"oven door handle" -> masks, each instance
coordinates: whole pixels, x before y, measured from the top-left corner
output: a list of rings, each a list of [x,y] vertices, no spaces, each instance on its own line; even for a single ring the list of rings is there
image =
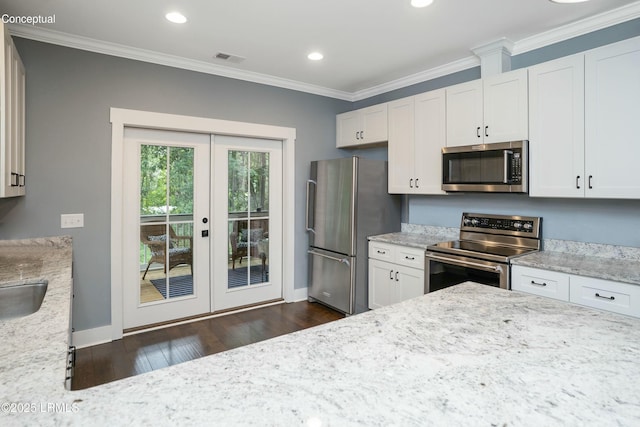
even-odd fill
[[[487,265],[464,260],[458,259],[454,259],[446,257],[443,257],[429,253],[427,253],[425,258],[429,258],[438,261],[455,265],[462,266],[471,267],[486,271],[502,273],[502,265]]]

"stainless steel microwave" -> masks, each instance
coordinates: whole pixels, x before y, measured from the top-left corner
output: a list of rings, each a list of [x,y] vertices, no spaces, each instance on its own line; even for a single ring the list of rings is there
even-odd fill
[[[450,192],[501,192],[528,193],[528,140],[501,143],[483,144],[442,148],[442,190]]]

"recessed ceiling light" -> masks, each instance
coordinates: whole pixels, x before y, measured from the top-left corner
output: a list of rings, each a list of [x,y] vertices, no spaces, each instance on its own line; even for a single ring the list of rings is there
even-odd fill
[[[313,52],[308,54],[307,58],[314,61],[318,61],[323,59],[323,55],[319,52]]]
[[[589,1],[587,0],[550,0],[551,2],[556,3],[564,4],[565,3],[579,3]]]
[[[179,24],[185,23],[187,22],[187,18],[185,16],[178,12],[170,12],[165,15],[165,17],[168,21]]]
[[[420,8],[425,7],[433,3],[433,0],[411,0],[411,5],[416,8]]]

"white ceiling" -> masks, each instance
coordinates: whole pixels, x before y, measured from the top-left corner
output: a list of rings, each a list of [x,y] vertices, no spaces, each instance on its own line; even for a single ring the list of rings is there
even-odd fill
[[[0,13],[12,16],[38,15],[47,16],[55,14],[55,24],[25,25],[10,24],[11,33],[18,36],[89,50],[227,76],[350,100],[360,99],[400,87],[478,65],[479,61],[471,49],[505,38],[514,43],[513,53],[517,54],[621,22],[640,17],[640,1],[618,0],[596,0],[575,4],[556,4],[546,0],[435,0],[431,6],[421,9],[411,7],[408,0],[142,0],[75,1],[63,0],[0,0]],[[188,22],[181,26],[164,20],[164,14],[176,9],[188,17]],[[239,63],[230,63],[212,58],[218,51],[247,58]],[[318,62],[309,61],[305,55],[314,50],[320,50],[326,59]]]

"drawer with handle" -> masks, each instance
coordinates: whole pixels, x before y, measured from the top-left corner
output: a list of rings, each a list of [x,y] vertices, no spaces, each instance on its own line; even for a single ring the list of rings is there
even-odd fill
[[[395,249],[394,245],[388,244],[383,242],[371,241],[369,243],[369,250],[368,257],[371,258],[390,262],[394,262],[395,256]]]
[[[511,271],[512,276],[511,285],[512,290],[520,291],[565,301],[569,301],[569,275],[566,274],[514,265]]]
[[[640,317],[640,286],[636,285],[571,275],[570,301],[579,304],[636,317]]]
[[[406,266],[415,268],[424,269],[425,263],[425,251],[417,248],[399,246],[396,250],[395,263]]]

